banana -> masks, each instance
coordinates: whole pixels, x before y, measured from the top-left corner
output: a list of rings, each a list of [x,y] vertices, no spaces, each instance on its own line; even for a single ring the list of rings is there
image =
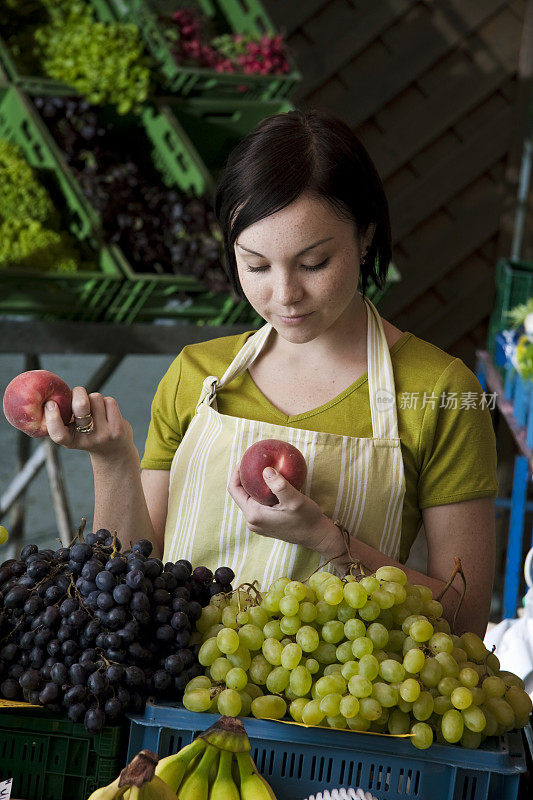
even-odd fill
[[[257,774],[268,789],[271,794],[272,800],[277,800],[276,796],[271,786],[261,774],[257,768],[256,764],[250,756],[251,765],[255,773]]]
[[[198,738],[184,747],[177,753],[169,756],[160,760],[156,766],[155,771],[155,775],[162,779],[175,793],[180,785],[190,764],[195,757],[204,751],[206,743],[202,738]]]
[[[96,789],[91,795],[88,800],[117,800],[123,797],[125,793],[129,788],[128,786],[118,787],[120,776],[119,776],[109,785]]]
[[[176,795],[167,784],[155,776],[150,780],[139,787],[135,785],[126,787],[128,791],[124,796],[124,800],[176,800]]]
[[[241,800],[276,800],[274,792],[270,786],[255,769],[249,753],[238,753],[236,756],[238,764],[240,777],[240,790]]]
[[[249,752],[250,748],[250,743],[243,724],[240,719],[223,716],[200,736],[212,745],[222,750],[227,750],[234,753],[241,752]]]
[[[151,780],[140,787],[138,796],[138,800],[176,800],[176,794],[161,778],[154,776]],[[137,796],[134,794],[131,800],[137,800]]]
[[[90,796],[89,800],[143,800],[176,800],[176,795],[174,790],[158,776],[153,773],[157,762],[157,755],[147,750],[142,750],[121,772],[119,776],[110,784],[97,790]]]
[[[233,780],[232,771],[233,752],[223,750],[221,751],[217,774],[215,780],[212,785],[209,795],[209,800],[240,800],[241,796],[238,788]]]
[[[209,775],[211,767],[215,760],[219,758],[220,750],[208,743],[199,763],[194,768],[187,776],[178,789],[177,796],[180,800],[207,800],[209,792]]]

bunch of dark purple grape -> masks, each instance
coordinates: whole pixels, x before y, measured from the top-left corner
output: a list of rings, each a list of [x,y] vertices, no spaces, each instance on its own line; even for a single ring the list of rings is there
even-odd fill
[[[21,700],[42,705],[55,712],[66,712],[70,720],[84,723],[88,731],[96,733],[106,724],[116,724],[126,711],[141,712],[148,696],[175,700],[180,698],[188,681],[204,672],[197,659],[202,637],[195,629],[195,623],[214,594],[231,591],[234,574],[229,567],[219,567],[214,574],[204,566],[193,568],[187,560],[165,563],[151,556],[152,544],[146,540],[137,541],[129,551],[122,551],[118,538],[105,529],[84,535],[82,527],[70,547],[40,550],[33,543],[23,547],[19,558],[6,561],[0,566],[0,695],[9,700]]]
[[[129,136],[124,126],[124,120],[115,119],[109,109],[105,113],[78,97],[35,97],[34,102],[66,158],[80,185],[85,196],[101,217],[107,240],[117,244],[137,271],[191,275],[198,279],[208,291],[225,292],[231,287],[222,266],[221,235],[210,200],[206,197],[189,197],[174,188],[165,187],[149,156],[151,144],[142,134],[141,122],[136,118],[129,118]],[[178,299],[188,299],[183,292]]]

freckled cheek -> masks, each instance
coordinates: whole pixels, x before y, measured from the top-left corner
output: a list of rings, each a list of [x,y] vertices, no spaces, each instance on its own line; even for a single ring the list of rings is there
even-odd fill
[[[257,281],[248,281],[244,275],[241,279],[241,285],[244,293],[249,301],[253,306],[265,302],[268,298],[269,292],[266,284],[262,284]]]
[[[352,295],[356,288],[356,283],[352,280],[348,280],[345,276],[337,275],[331,277],[328,281],[324,281],[320,294],[322,294],[325,303],[329,305],[335,305],[339,303],[339,300],[346,300]]]

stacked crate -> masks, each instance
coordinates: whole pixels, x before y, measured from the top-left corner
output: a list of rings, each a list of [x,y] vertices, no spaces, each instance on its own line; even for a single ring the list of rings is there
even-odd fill
[[[17,142],[45,185],[59,186],[57,198],[64,215],[64,223],[98,264],[101,271],[69,274],[0,269],[0,313],[39,317],[128,323],[168,318],[213,325],[240,323],[256,326],[261,321],[247,303],[226,292],[212,292],[191,275],[155,274],[130,263],[118,246],[110,243],[99,214],[88,202],[58,145],[43,122],[34,103],[34,97],[77,95],[76,91],[53,79],[23,73],[7,42],[0,39],[0,79],[1,85],[0,136]],[[263,118],[293,108],[287,96],[300,77],[295,67],[286,75],[227,73],[176,64],[154,8],[156,4],[139,0],[91,0],[95,18],[102,23],[119,22],[136,25],[151,62],[156,90],[136,112],[126,114],[122,121],[134,136],[143,137],[163,184],[189,196],[213,197],[216,180],[232,147]],[[198,9],[222,33],[273,34],[275,29],[258,0],[197,0]],[[188,298],[186,303],[175,301],[178,293]],[[113,110],[106,106],[105,113],[112,114]]]

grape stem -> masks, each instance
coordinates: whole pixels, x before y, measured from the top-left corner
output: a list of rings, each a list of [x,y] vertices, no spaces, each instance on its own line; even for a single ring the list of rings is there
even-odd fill
[[[245,593],[248,597],[251,604],[256,605],[260,604],[262,600],[262,596],[255,584],[258,583],[257,579],[252,582],[253,583],[245,582],[239,585],[234,591],[234,593],[237,592],[238,601],[238,605],[239,611],[242,611],[241,604],[240,590],[243,589]],[[255,594],[254,598],[251,594],[251,590],[253,590]]]
[[[87,520],[82,516],[80,526],[79,526],[76,534],[72,540],[67,547],[71,547],[78,539],[81,543],[85,541],[83,535]]]
[[[440,602],[440,601],[453,582],[456,576],[459,574],[463,583],[463,588],[456,608],[453,615],[452,622],[452,632],[455,633],[456,620],[466,593],[467,584],[466,583],[466,578],[463,571],[461,561],[459,557],[454,557],[455,564],[451,576],[439,594],[436,599]]]
[[[113,559],[117,553],[118,551],[117,547],[116,546],[118,538],[118,532],[115,530],[112,536],[112,542],[113,540],[111,555],[110,553],[110,558]]]
[[[342,557],[346,554],[350,562],[345,574],[350,573],[352,576],[354,568],[360,573],[358,577],[371,573],[371,570],[359,560],[354,558],[350,549],[350,534],[348,530],[342,526],[339,520],[335,520],[333,524],[338,527],[342,535],[345,547],[345,553],[341,553],[333,556],[326,561],[318,565],[316,569],[306,578],[303,581],[304,583],[308,581],[311,576],[320,571],[328,564],[332,561]]]

